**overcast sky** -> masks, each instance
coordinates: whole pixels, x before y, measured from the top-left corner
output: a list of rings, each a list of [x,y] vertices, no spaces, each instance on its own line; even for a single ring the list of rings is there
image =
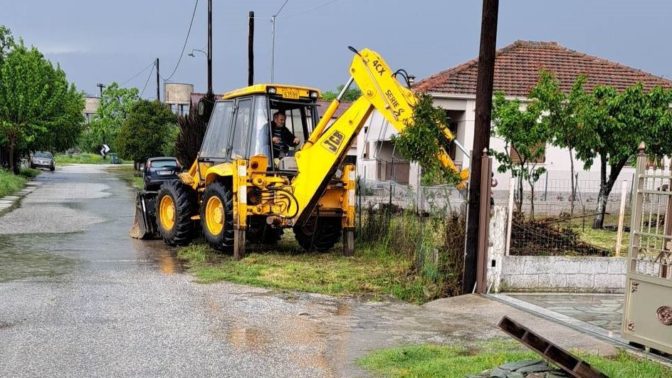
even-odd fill
[[[275,81],[315,86],[323,90],[329,90],[346,81],[351,54],[346,46],[367,47],[379,51],[393,68],[403,68],[421,78],[462,63],[477,56],[480,30],[481,0],[427,0],[289,0],[277,19],[275,63]],[[53,62],[58,62],[80,89],[97,95],[96,83],[119,82],[142,89],[147,81],[150,68],[129,81],[158,56],[163,77],[173,72],[184,41],[195,1],[191,0],[55,0],[0,0],[0,23],[9,27],[15,36],[38,48]],[[580,1],[500,0],[498,48],[519,40],[555,41],[569,48],[638,68],[657,75],[672,78],[672,50],[669,39],[672,34],[672,2],[663,0]],[[247,84],[247,14],[255,10],[255,82],[264,82],[270,79],[271,17],[286,0],[213,0],[213,72],[215,92],[220,93]],[[207,0],[200,0],[184,57],[171,81],[193,83],[198,91],[206,90],[206,61],[203,55],[186,56],[193,48],[205,49],[207,45]],[[151,97],[156,93],[155,78],[151,78],[143,97]]]

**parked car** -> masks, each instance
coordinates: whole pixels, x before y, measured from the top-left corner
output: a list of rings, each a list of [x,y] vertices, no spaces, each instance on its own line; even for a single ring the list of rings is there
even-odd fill
[[[181,172],[182,168],[178,161],[175,157],[153,157],[148,159],[141,168],[143,171],[143,177],[145,190],[158,190],[163,182],[179,178],[177,174]]]
[[[30,168],[48,168],[52,171],[56,170],[55,169],[55,165],[54,161],[53,156],[50,152],[46,151],[36,151],[31,157],[30,164]]]

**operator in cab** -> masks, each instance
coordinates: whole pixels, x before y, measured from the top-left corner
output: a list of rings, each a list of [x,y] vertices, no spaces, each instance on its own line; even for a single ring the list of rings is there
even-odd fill
[[[286,156],[289,152],[289,147],[295,147],[301,142],[285,125],[286,117],[283,112],[276,112],[273,116],[273,121],[271,122],[272,128],[272,136],[273,154],[276,159]]]

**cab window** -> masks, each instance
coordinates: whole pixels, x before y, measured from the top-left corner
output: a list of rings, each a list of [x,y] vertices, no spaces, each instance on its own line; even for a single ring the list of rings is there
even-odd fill
[[[203,140],[199,156],[203,158],[225,159],[227,154],[227,149],[229,142],[231,126],[231,122],[233,118],[234,106],[234,101],[222,101],[216,103],[210,118],[205,136]]]
[[[231,158],[234,159],[247,158],[247,151],[248,139],[252,115],[252,99],[238,99],[235,123],[233,131],[232,150]]]
[[[269,125],[268,103],[266,97],[262,96],[257,96],[255,99],[254,114],[254,120],[253,137],[250,152],[250,156],[258,155],[262,155],[267,157],[271,156],[270,148]]]

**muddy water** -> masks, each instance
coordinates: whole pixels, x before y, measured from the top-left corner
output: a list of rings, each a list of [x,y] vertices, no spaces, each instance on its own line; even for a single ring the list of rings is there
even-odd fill
[[[158,241],[141,242],[128,238],[127,234],[132,215],[133,193],[124,183],[107,174],[104,170],[78,166],[67,166],[54,173],[44,172],[37,179],[41,184],[36,190],[22,199],[17,208],[0,218],[0,282],[35,277],[57,277],[80,270],[93,269],[125,269],[129,267],[155,269],[165,274],[179,273],[183,270],[175,257],[175,250]]]

